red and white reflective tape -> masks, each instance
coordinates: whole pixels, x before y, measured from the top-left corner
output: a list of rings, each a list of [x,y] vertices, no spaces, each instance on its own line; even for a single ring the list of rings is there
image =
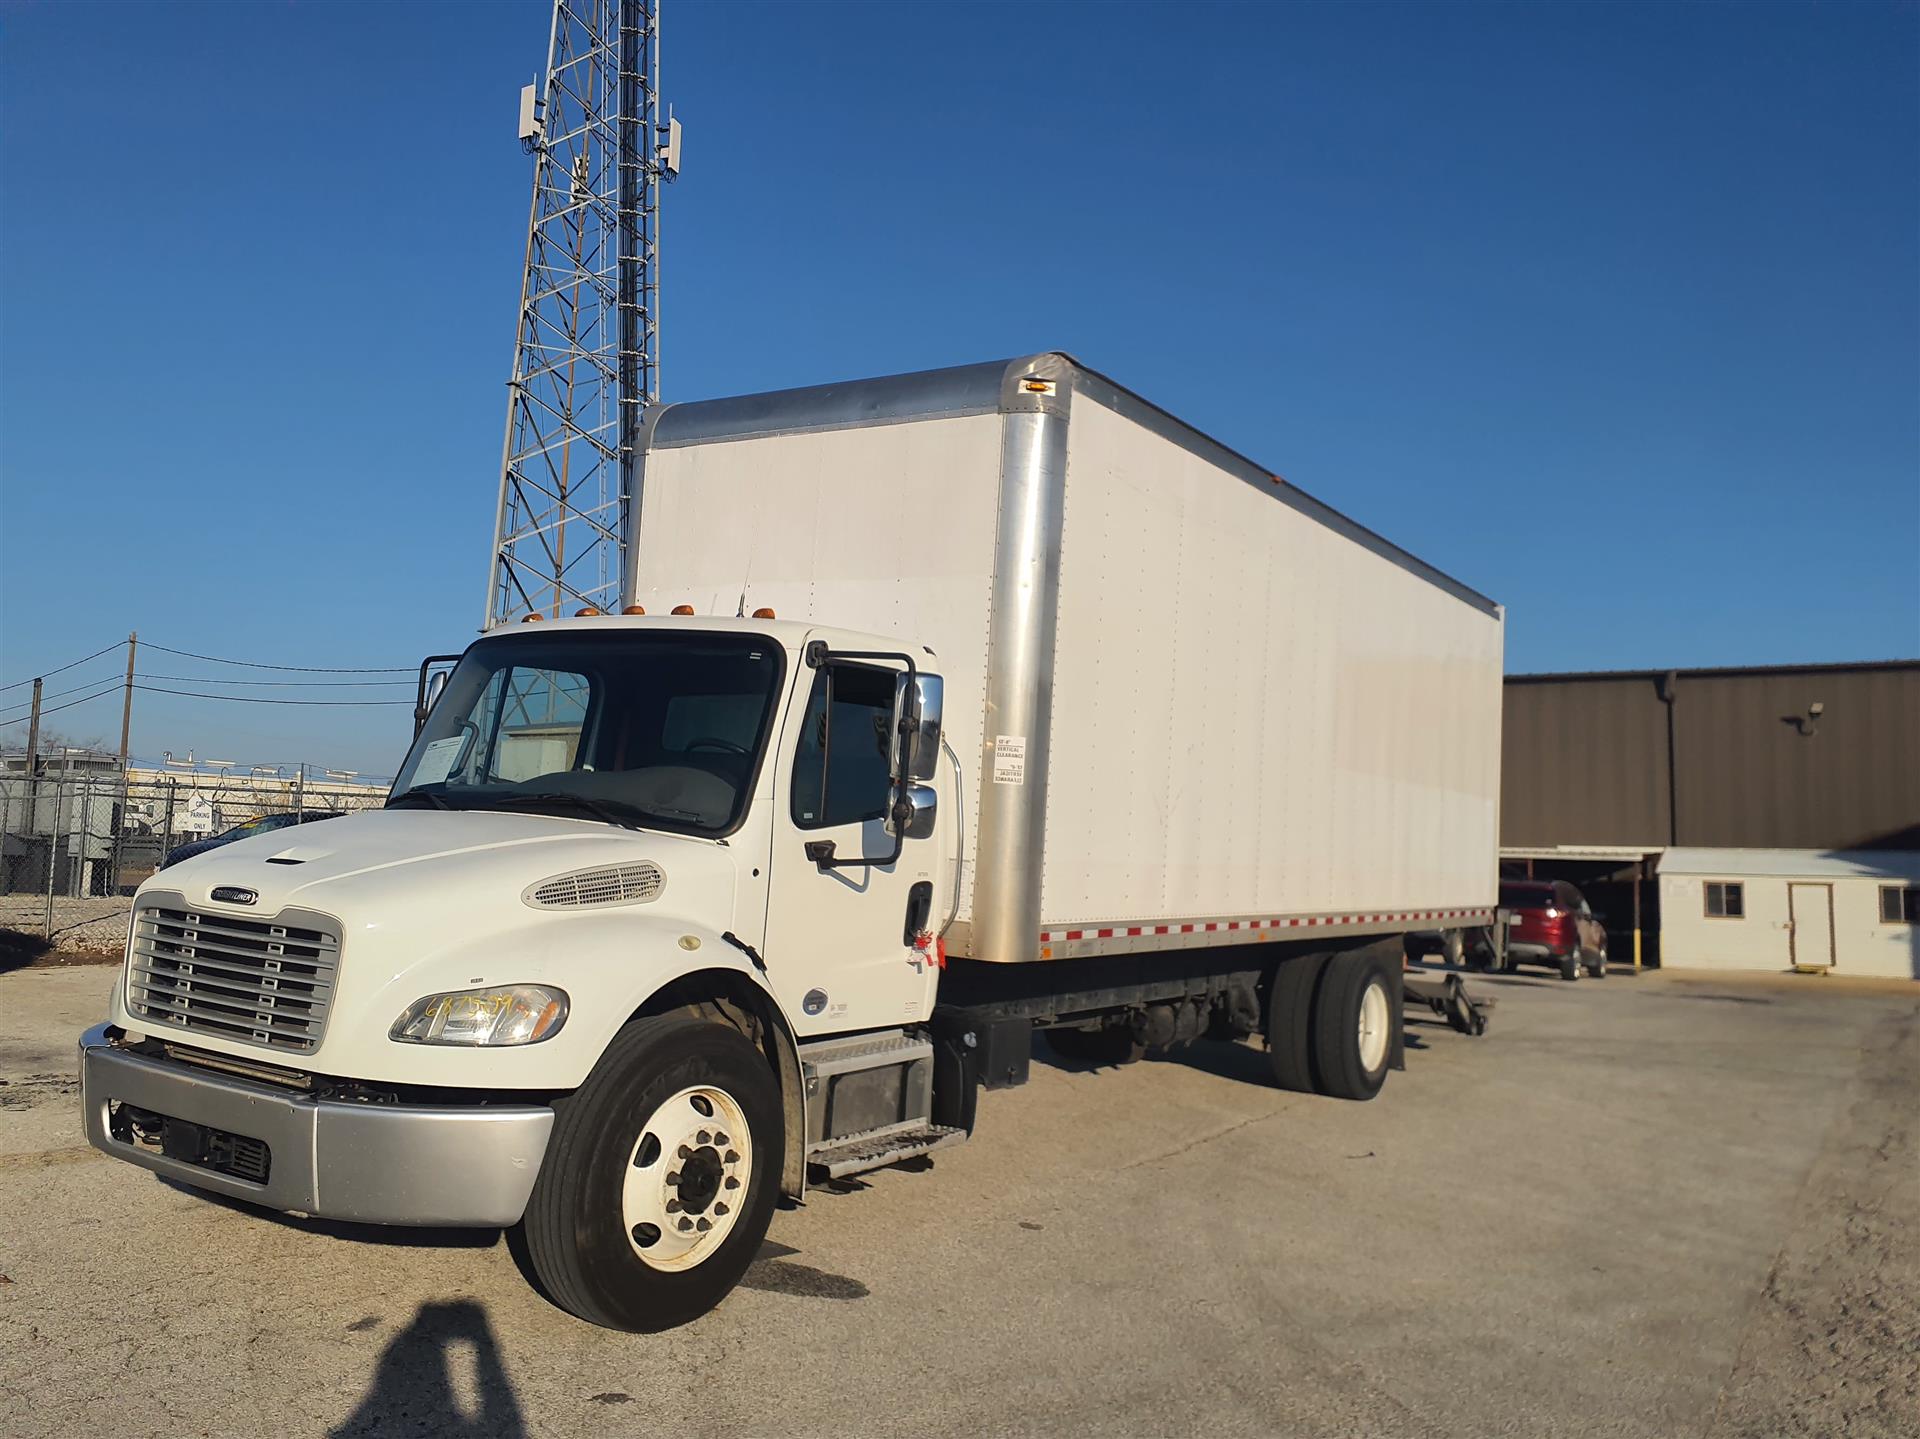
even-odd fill
[[[1093,927],[1041,931],[1042,943],[1203,933],[1380,924],[1393,924],[1478,918],[1490,915],[1490,908],[1453,908],[1419,911],[1356,913],[1182,922],[1173,924]]]

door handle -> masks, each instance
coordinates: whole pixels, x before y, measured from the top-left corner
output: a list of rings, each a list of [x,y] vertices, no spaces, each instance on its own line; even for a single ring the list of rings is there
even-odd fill
[[[908,947],[914,947],[921,934],[927,931],[931,910],[933,886],[929,881],[918,881],[909,888],[906,907],[903,943]]]

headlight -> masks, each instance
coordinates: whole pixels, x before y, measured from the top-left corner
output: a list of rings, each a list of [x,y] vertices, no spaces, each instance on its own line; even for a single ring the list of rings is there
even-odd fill
[[[411,1004],[390,1027],[391,1040],[423,1044],[497,1047],[531,1044],[546,1039],[563,1027],[568,1011],[568,995],[556,988],[533,985],[512,985],[430,995]]]

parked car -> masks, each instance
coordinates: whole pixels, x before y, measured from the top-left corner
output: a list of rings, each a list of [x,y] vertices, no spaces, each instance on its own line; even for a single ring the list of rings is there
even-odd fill
[[[216,835],[177,846],[167,852],[157,868],[164,869],[191,857],[242,839],[303,823],[311,823],[336,817],[337,811],[319,810],[307,810],[266,815],[233,827]]]
[[[1508,928],[1507,966],[1510,970],[1521,964],[1543,964],[1559,970],[1562,980],[1577,981],[1583,968],[1597,979],[1607,974],[1606,930],[1578,889],[1564,880],[1514,881],[1501,883],[1499,905],[1513,915]]]

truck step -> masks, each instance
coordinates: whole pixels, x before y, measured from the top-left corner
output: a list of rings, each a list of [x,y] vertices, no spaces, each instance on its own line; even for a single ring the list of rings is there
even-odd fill
[[[925,1123],[911,1127],[829,1141],[810,1150],[807,1161],[810,1168],[830,1178],[840,1178],[878,1168],[964,1141],[967,1136],[964,1129]]]
[[[799,1046],[799,1055],[805,1074],[811,1079],[906,1063],[931,1056],[932,1048],[925,1038],[899,1029],[844,1038],[804,1043]]]

